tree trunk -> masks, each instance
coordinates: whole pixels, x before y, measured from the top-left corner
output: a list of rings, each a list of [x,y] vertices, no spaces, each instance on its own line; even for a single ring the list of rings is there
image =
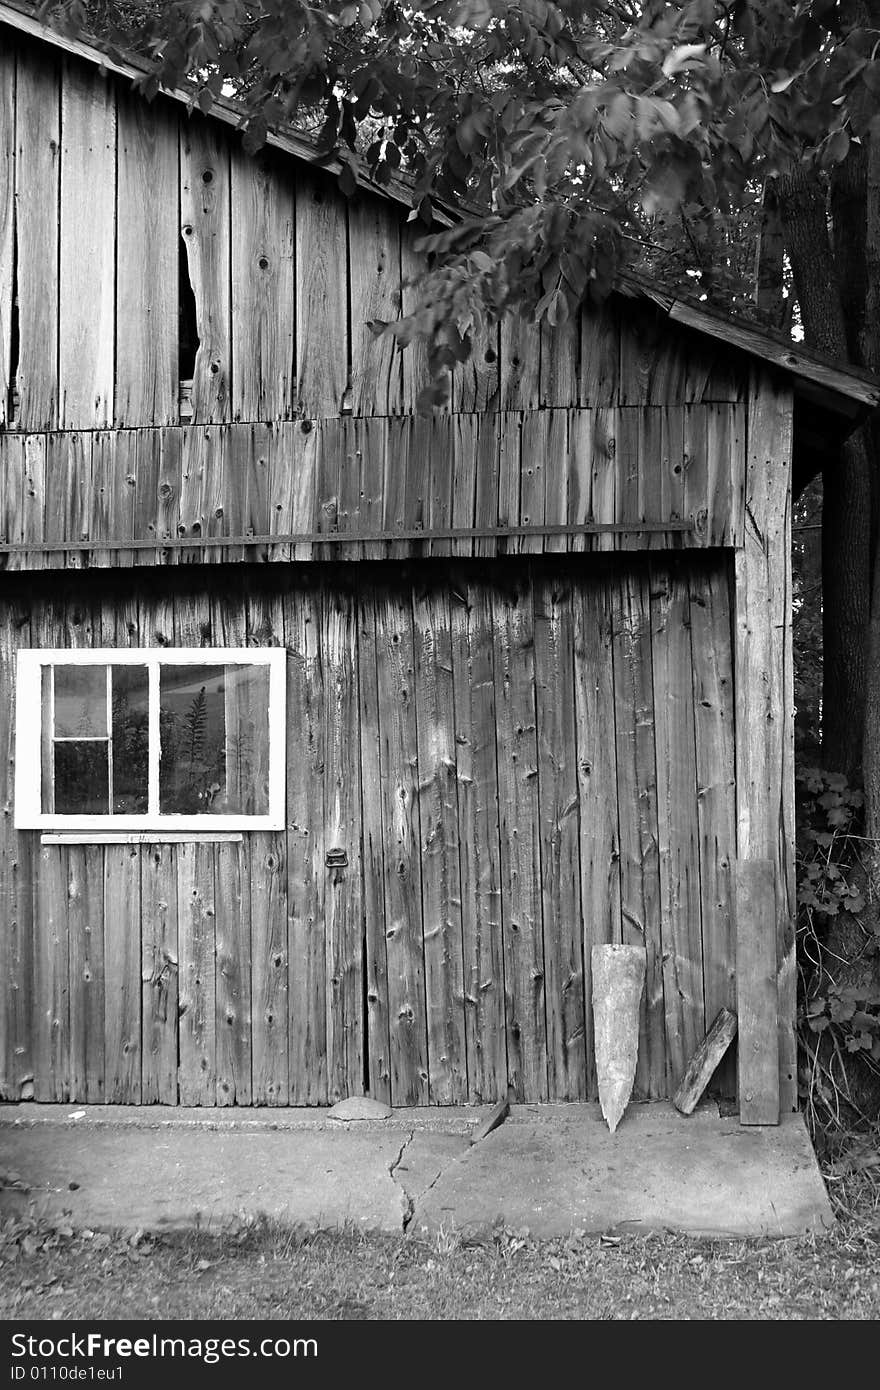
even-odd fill
[[[829,459],[823,471],[823,761],[829,770],[855,776],[861,760],[865,702],[866,648],[869,615],[871,491],[868,448],[863,430],[848,439],[839,454]],[[778,180],[779,205],[807,343],[841,361],[850,360],[842,298],[828,227],[826,187],[820,176],[800,169]]]
[[[777,330],[782,326],[786,308],[783,293],[784,239],[776,186],[774,180],[767,180],[764,185],[761,226],[757,245],[755,283],[757,308],[764,322]]]
[[[872,899],[876,902],[880,899],[880,544],[874,550],[873,585],[871,607],[863,759],[866,812],[865,832],[869,842],[869,881]],[[866,165],[866,218],[865,241],[866,283],[866,309],[862,323],[861,352],[863,364],[875,371],[880,370],[880,199],[880,116],[874,118],[869,135]],[[873,459],[878,458],[876,425],[872,432],[874,447]]]

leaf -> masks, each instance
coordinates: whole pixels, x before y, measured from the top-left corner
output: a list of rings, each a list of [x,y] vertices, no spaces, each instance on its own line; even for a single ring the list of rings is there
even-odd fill
[[[777,77],[770,85],[770,90],[774,93],[781,93],[786,91],[797,78],[798,74],[794,73],[781,72]]]
[[[682,70],[692,68],[700,65],[696,60],[701,59],[706,55],[706,43],[696,44],[680,45],[672,50],[665,58],[662,67],[663,74],[668,77]]]

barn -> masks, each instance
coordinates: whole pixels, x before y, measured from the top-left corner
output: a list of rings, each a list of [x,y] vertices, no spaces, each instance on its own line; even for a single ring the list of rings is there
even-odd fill
[[[426,361],[371,335],[366,322],[406,310],[419,264],[406,189],[361,186],[348,200],[302,138],[278,133],[257,158],[244,154],[233,109],[193,113],[183,92],[144,100],[131,86],[137,71],[0,3],[0,1094],[6,1100],[199,1106],[320,1106],[360,1093],[400,1106],[587,1100],[596,1095],[590,950],[598,942],[643,942],[647,961],[635,1096],[667,1098],[722,1007],[739,1014],[739,1063],[716,1073],[746,1123],[773,1123],[797,1106],[794,1044],[793,733],[790,549],[792,457],[816,458],[880,403],[877,383],[637,279],[554,332],[514,318],[485,336],[473,361],[455,372],[448,406],[418,413]]]

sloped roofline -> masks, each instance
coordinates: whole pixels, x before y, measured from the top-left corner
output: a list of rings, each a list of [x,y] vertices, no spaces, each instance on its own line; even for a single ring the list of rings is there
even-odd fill
[[[708,309],[698,301],[663,290],[647,277],[627,271],[618,276],[617,291],[628,297],[648,300],[674,321],[765,362],[791,376],[796,393],[820,407],[848,417],[854,424],[857,418],[880,406],[880,377],[842,364],[747,321]],[[137,81],[149,71],[147,64],[129,54],[117,62],[96,46],[61,34],[7,0],[0,0],[0,22],[31,38],[49,44],[116,75]],[[320,158],[310,138],[291,129],[286,131],[269,130],[266,144],[310,165],[337,174],[343,169],[339,160]],[[413,206],[411,185],[399,178],[381,185],[372,180],[364,169],[357,170],[358,186],[409,211]],[[237,129],[241,128],[241,109],[226,99],[216,99],[207,115]],[[162,94],[193,109],[194,93],[181,87],[162,88]],[[436,208],[437,221],[450,226],[456,218],[452,209]]]

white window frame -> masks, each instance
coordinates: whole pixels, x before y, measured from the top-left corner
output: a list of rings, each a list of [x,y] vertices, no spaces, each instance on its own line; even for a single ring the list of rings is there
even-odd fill
[[[276,647],[254,648],[161,648],[45,649],[20,649],[17,655],[15,757],[15,828],[65,831],[198,832],[284,829],[285,820],[285,731],[286,649]],[[162,665],[251,665],[269,668],[269,809],[267,814],[162,814],[159,810],[159,670]],[[56,665],[140,665],[148,669],[148,812],[141,814],[63,814],[42,811],[42,668]]]

